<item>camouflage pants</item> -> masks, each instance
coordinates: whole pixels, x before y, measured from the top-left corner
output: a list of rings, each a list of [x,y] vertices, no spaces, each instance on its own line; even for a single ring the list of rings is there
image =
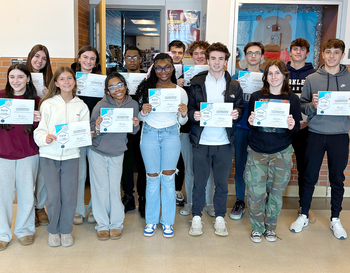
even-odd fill
[[[249,146],[247,150],[248,156],[244,176],[247,187],[247,194],[249,214],[252,230],[257,231],[262,233],[266,230],[276,230],[277,218],[279,216],[282,206],[282,196],[290,179],[291,169],[293,165],[292,158],[293,150],[291,145],[280,152],[272,154],[260,153],[255,152]]]

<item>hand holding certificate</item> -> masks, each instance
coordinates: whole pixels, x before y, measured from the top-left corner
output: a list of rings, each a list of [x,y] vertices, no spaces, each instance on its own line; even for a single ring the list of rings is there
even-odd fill
[[[126,73],[122,72],[119,74],[123,75],[127,83],[127,86],[129,90],[129,95],[135,95],[138,85],[145,79],[146,75],[147,74],[141,73]]]
[[[57,141],[57,147],[60,149],[65,149],[82,147],[91,145],[91,141],[90,126],[89,121],[83,121],[79,122],[76,122],[64,124],[56,125],[55,126]]]
[[[105,82],[106,76],[104,75],[94,74],[90,73],[78,72],[76,73],[77,85],[77,95],[80,96],[84,96],[102,98],[104,95]]]
[[[167,88],[163,89],[149,89],[149,103],[151,104],[153,113],[154,112],[178,112],[179,106],[181,103],[181,90],[177,88]]]
[[[132,132],[133,130],[133,108],[101,108],[101,116],[103,120],[101,124],[101,132],[108,133],[125,133]]]
[[[240,71],[239,70],[239,75],[240,85],[243,90],[243,93],[246,93],[250,94],[261,89],[263,86],[262,77],[263,73],[256,72]]]
[[[253,123],[254,126],[266,127],[281,128],[288,128],[288,124],[287,119],[288,121],[289,115],[290,103],[276,102],[270,102],[256,101],[255,104],[255,111],[254,109],[255,117]]]
[[[215,127],[232,127],[232,118],[234,118],[230,115],[233,109],[233,103],[203,103],[202,101],[201,105],[200,118],[200,126]]]
[[[34,112],[34,100],[24,99],[0,99],[0,124],[33,124]]]
[[[328,91],[319,91],[317,110],[317,115],[324,115],[345,116],[349,116],[350,114],[350,92]]]

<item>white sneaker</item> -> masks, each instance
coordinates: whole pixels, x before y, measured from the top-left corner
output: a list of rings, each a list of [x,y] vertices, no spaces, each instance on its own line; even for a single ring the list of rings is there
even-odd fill
[[[192,208],[192,204],[185,204],[183,208],[181,209],[179,213],[182,215],[187,216],[191,214]]]
[[[214,224],[215,232],[216,235],[221,236],[228,236],[228,232],[226,227],[226,223],[223,217],[222,216],[218,216],[217,218],[216,216],[216,220]]]
[[[69,247],[73,245],[74,243],[74,242],[73,238],[71,234],[61,234],[61,246],[64,247]]]
[[[252,242],[256,243],[260,243],[262,240],[262,233],[253,230],[251,234],[251,237],[250,238]]]
[[[214,217],[215,217],[215,214],[214,205],[207,205],[205,208],[205,210],[208,214],[209,216]]]
[[[198,236],[202,234],[202,224],[201,217],[199,216],[194,216],[192,219],[192,224],[190,230],[189,229],[189,234],[192,236]]]
[[[331,222],[330,223],[330,228],[333,232],[333,234],[337,239],[344,240],[347,238],[347,233],[344,228],[343,228],[339,218],[332,218]]]
[[[96,221],[94,217],[92,212],[89,213],[91,214],[89,214],[87,222],[92,224],[95,223],[96,223]]]
[[[299,214],[299,216],[296,221],[291,224],[290,229],[291,232],[297,233],[301,232],[303,228],[307,226],[309,222],[309,220],[306,215],[302,214]]]
[[[269,230],[265,232],[264,235],[265,239],[269,242],[276,242],[277,238],[277,237],[274,231],[273,230]]]
[[[83,224],[83,219],[82,215],[78,214],[75,214],[73,222],[74,225],[79,225]]]
[[[52,247],[57,247],[61,245],[61,240],[60,235],[59,233],[55,234],[53,234],[49,233],[48,240],[48,245]]]

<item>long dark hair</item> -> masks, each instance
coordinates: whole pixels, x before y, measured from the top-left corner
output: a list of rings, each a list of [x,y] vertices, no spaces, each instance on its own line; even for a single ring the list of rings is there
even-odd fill
[[[75,72],[80,72],[81,70],[81,65],[78,60],[84,52],[91,51],[96,55],[96,63],[94,68],[93,68],[91,73],[96,74],[100,74],[101,72],[101,67],[99,63],[100,62],[100,58],[97,49],[89,45],[85,45],[87,46],[82,46],[79,51],[77,56],[77,60],[75,69],[75,71],[73,67],[71,67],[74,71]]]
[[[284,80],[281,89],[281,95],[286,96],[287,96],[289,92],[290,94],[292,91],[289,86],[289,72],[285,64],[282,60],[276,59],[277,60],[273,60],[269,61],[264,70],[262,79],[263,83],[263,88],[259,91],[264,95],[269,95],[270,93],[270,86],[267,80],[268,73],[271,66],[277,66],[280,71],[284,76]]]
[[[30,72],[34,72],[31,62],[31,61],[35,55],[38,51],[42,51],[45,53],[46,57],[46,63],[45,67],[38,72],[43,73],[44,81],[45,86],[48,87],[53,75],[52,71],[50,58],[48,50],[44,45],[38,44],[31,49],[31,50],[28,55],[26,64],[30,71]]]
[[[12,70],[17,69],[21,71],[29,78],[29,82],[26,85],[26,89],[24,95],[23,94],[24,99],[28,99],[35,100],[37,96],[37,93],[32,81],[31,74],[27,66],[23,64],[15,64],[10,66],[7,72],[7,82],[5,88],[4,98],[14,98],[14,91],[9,82],[9,74]],[[26,124],[28,125],[24,125],[24,133],[28,134],[32,134],[34,130],[34,128],[32,124]],[[13,128],[8,124],[2,124],[1,127],[7,131],[8,131]],[[35,102],[35,110],[39,109],[38,108],[38,104],[37,106]]]
[[[143,103],[148,103],[148,90],[156,87],[157,81],[158,83],[158,78],[156,74],[154,65],[155,65],[157,61],[162,60],[168,60],[171,64],[173,67],[173,72],[171,76],[171,82],[175,84],[177,83],[174,65],[171,56],[165,53],[160,53],[154,58],[153,63],[153,65],[151,69],[150,76],[142,81],[137,88],[136,93],[136,97],[139,104],[139,107],[141,111]]]
[[[57,84],[55,84],[59,77],[63,72],[67,72],[71,74],[73,76],[75,83],[75,85],[72,91],[74,97],[76,94],[77,86],[75,74],[71,68],[62,66],[63,67],[60,67],[56,70],[50,83],[48,88],[48,92],[42,99],[39,104],[39,109],[40,107],[44,101],[55,96],[56,95],[61,93],[61,92],[60,88],[55,85]]]

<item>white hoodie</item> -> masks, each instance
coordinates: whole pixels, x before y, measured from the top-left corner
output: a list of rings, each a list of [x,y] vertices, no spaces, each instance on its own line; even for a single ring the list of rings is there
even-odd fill
[[[39,148],[39,156],[55,160],[66,160],[80,157],[80,153],[79,148],[75,148],[62,150],[57,147],[57,142],[53,141],[51,144],[46,143],[46,137],[49,133],[55,135],[55,125],[83,121],[89,121],[89,111],[87,105],[82,100],[75,96],[72,100],[66,103],[60,95],[55,95],[55,96],[44,101],[40,107],[41,119],[38,127],[34,131],[34,139]]]

